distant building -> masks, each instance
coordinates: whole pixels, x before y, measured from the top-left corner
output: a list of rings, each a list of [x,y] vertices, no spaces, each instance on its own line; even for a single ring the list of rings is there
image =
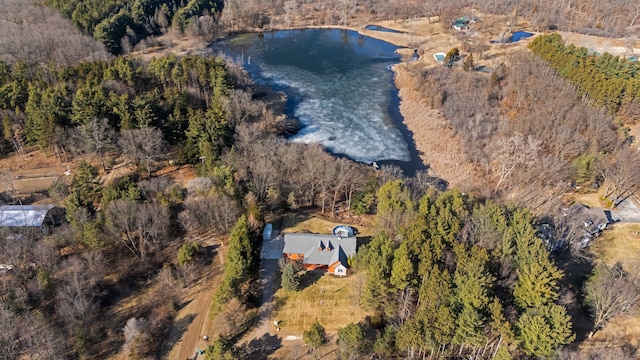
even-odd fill
[[[600,232],[605,229],[609,224],[614,222],[610,211],[599,208],[591,208],[585,205],[578,203],[576,203],[567,209],[564,215],[568,217],[569,223],[571,224],[570,228],[573,232],[574,238],[577,237],[580,245],[580,247],[586,247],[595,237],[599,236]]]
[[[546,244],[550,251],[554,251],[562,249],[567,245],[577,248],[583,248],[589,245],[593,239],[599,236],[601,232],[611,224],[617,221],[612,216],[610,211],[599,208],[591,208],[580,203],[576,203],[567,208],[561,210],[564,220],[560,221],[555,226],[545,223],[540,226],[539,231],[539,235]]]
[[[330,273],[341,276],[345,276],[349,267],[349,259],[356,254],[357,240],[355,236],[344,237],[333,235],[309,234],[303,234],[293,233],[284,235],[284,243],[283,254],[285,258],[294,261],[300,261],[306,270],[326,270]]]
[[[52,227],[58,223],[53,210],[56,207],[53,205],[5,205],[0,207],[0,228],[18,229],[21,228],[39,228],[43,233],[47,233],[50,229]]]
[[[470,23],[475,23],[479,20],[477,17],[471,18],[468,16],[464,16],[454,20],[451,24],[452,25],[450,26],[459,31],[463,31],[468,29]]]

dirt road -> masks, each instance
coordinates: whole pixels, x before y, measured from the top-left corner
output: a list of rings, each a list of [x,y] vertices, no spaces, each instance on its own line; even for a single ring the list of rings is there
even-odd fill
[[[208,314],[212,298],[222,272],[222,266],[224,262],[224,248],[221,248],[216,242],[216,245],[209,244],[209,246],[215,247],[215,256],[212,260],[212,264],[203,271],[206,273],[198,283],[194,284],[192,289],[185,299],[186,306],[180,309],[176,318],[174,324],[170,337],[174,337],[179,338],[169,353],[162,358],[167,359],[176,360],[193,359],[197,350],[204,350],[209,343],[201,338],[207,334],[205,329],[210,329],[210,321]],[[201,355],[195,358],[203,358]]]
[[[190,303],[181,310],[175,322],[180,329],[180,324],[188,325],[187,331],[166,358],[171,359],[181,360],[193,358],[197,350],[204,350],[208,343],[202,339],[204,326],[207,319],[207,314],[214,291],[212,287],[202,289],[194,295]]]

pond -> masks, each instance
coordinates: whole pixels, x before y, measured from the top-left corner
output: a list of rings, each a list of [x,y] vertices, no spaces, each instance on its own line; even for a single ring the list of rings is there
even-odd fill
[[[320,143],[331,153],[365,163],[392,163],[401,167],[407,176],[424,167],[420,161],[409,133],[402,123],[402,117],[399,112],[398,92],[394,84],[391,66],[401,61],[394,45],[361,35],[354,31],[333,29],[302,29],[238,35],[211,45],[215,54],[221,52],[237,61],[241,62],[255,82],[268,85],[287,94],[287,115],[296,118],[301,124],[301,130],[288,140],[304,143]]]
[[[521,40],[532,36],[534,34],[527,32],[521,31],[517,31],[513,33],[509,41],[509,42],[514,43],[512,42],[517,42]]]

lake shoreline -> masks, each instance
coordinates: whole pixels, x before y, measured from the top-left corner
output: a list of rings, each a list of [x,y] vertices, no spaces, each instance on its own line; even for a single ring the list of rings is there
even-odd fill
[[[403,124],[407,131],[421,161],[428,170],[429,175],[443,179],[452,187],[470,188],[475,177],[473,166],[464,159],[460,138],[453,134],[443,116],[425,103],[426,99],[414,88],[412,69],[426,69],[438,65],[425,54],[419,59],[410,63],[400,62],[392,67],[393,77],[399,99],[399,110]],[[243,33],[258,32],[272,32],[285,30],[316,29],[330,29],[351,30],[365,36],[387,42],[398,47],[398,53],[402,56],[412,55],[418,43],[421,49],[428,51],[442,50],[441,44],[446,43],[449,47],[451,34],[435,32],[431,35],[419,35],[390,21],[375,22],[376,25],[404,32],[396,33],[368,30],[363,27],[326,25],[318,26],[305,26],[282,28],[259,29],[234,32],[227,35],[224,38]],[[214,42],[198,41],[192,38],[184,37],[183,45],[144,54],[143,59],[174,52],[178,55],[200,53],[207,50]]]

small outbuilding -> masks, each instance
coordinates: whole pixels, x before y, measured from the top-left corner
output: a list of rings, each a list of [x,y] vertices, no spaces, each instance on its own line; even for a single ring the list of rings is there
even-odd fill
[[[263,241],[268,241],[270,240],[272,235],[273,227],[271,223],[267,223],[264,228],[263,231]]]
[[[43,233],[47,233],[50,229],[52,227],[58,223],[53,211],[56,207],[53,205],[4,205],[0,207],[0,228],[20,229],[21,228],[35,228],[40,229]]]

